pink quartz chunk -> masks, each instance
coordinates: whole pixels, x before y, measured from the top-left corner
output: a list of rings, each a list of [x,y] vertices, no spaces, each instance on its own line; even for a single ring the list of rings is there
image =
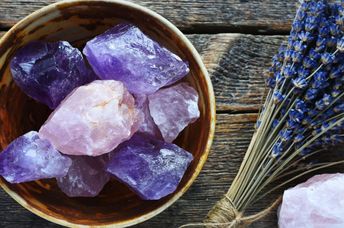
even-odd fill
[[[283,197],[283,202],[279,211],[279,227],[282,228],[340,228],[344,227],[344,174],[325,174],[319,175],[313,177],[306,182],[295,187],[285,191]]]
[[[142,133],[144,133],[154,137],[158,139],[162,139],[162,136],[158,127],[154,122],[154,121],[150,113],[148,103],[148,99],[146,95],[135,95],[136,107],[143,113],[144,117],[144,119],[138,131]]]
[[[197,91],[190,86],[186,83],[181,83],[171,87],[162,89],[153,94],[148,96],[149,102],[149,107],[150,113],[154,121],[160,130],[163,137],[166,142],[171,142],[176,139],[180,132],[187,126],[191,123],[195,122],[200,116],[200,112],[198,106],[198,96]]]
[[[72,155],[79,155],[98,156],[110,152],[122,142],[130,138],[138,129],[142,121],[142,113],[136,109],[134,98],[128,91],[122,82],[111,80],[106,80],[102,81],[98,80],[87,85],[79,87],[70,94],[57,108],[50,116],[39,132],[41,137],[47,139],[62,153]]]
[[[73,162],[66,176],[61,178],[57,178],[57,183],[60,188],[67,196],[72,197],[94,197],[98,195],[110,178],[110,175],[105,171],[105,166],[108,161],[108,155],[103,155],[98,157],[80,156],[70,156]]]

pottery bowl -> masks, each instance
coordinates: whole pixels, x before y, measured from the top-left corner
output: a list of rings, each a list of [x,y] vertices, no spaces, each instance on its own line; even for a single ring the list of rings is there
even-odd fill
[[[69,198],[60,191],[54,180],[45,180],[13,185],[0,178],[0,184],[3,189],[20,204],[32,212],[52,222],[66,226],[98,226],[125,227],[145,221],[161,212],[172,204],[185,193],[200,172],[209,152],[213,137],[215,121],[215,101],[210,79],[198,53],[186,37],[171,23],[159,15],[143,7],[126,1],[112,0],[95,1],[79,0],[77,1],[65,1],[50,5],[39,10],[28,16],[19,22],[0,39],[0,74],[1,78],[0,101],[0,145],[2,150],[15,138],[31,130],[37,130],[46,119],[51,111],[43,105],[37,103],[23,94],[13,82],[9,68],[9,62],[17,49],[33,40],[44,40],[48,41],[67,40],[77,47],[82,48],[86,41],[103,32],[110,27],[120,22],[127,21],[139,26],[144,32],[189,62],[190,66],[190,73],[186,79],[198,92],[200,96],[199,104],[201,115],[198,121],[188,127],[183,132],[175,143],[194,154],[194,160],[188,169],[177,190],[172,194],[158,201],[143,201],[125,186],[118,182],[112,181],[106,185],[100,195],[94,198]]]

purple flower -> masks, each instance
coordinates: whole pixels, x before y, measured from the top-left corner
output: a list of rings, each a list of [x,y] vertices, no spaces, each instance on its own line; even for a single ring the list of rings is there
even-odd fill
[[[279,91],[275,91],[273,95],[275,97],[273,98],[275,103],[277,104],[283,101],[285,96]]]
[[[337,48],[340,52],[344,52],[344,36],[340,38],[337,43]]]
[[[311,88],[307,90],[305,97],[306,100],[309,101],[315,99],[318,93],[318,90],[313,88]]]
[[[295,143],[300,142],[306,137],[302,134],[297,134],[294,139],[294,141]]]
[[[301,123],[304,117],[304,113],[299,112],[294,109],[291,109],[289,113],[289,115],[290,119],[298,123]]]
[[[321,59],[322,63],[326,65],[332,63],[334,61],[335,57],[333,54],[327,53],[323,53],[321,57]]]
[[[317,62],[309,57],[305,57],[303,61],[303,66],[306,68],[311,68],[311,69],[316,67],[317,66]]]
[[[306,78],[300,77],[292,80],[293,85],[297,88],[302,89],[308,86],[308,82]]]
[[[285,129],[280,132],[281,140],[285,142],[285,141],[289,141],[291,139],[293,131],[292,133],[292,130],[286,129]]]

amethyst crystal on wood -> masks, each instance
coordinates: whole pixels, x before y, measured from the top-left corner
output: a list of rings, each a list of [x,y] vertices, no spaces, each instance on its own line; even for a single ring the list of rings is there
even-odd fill
[[[134,191],[140,195],[144,200],[157,200],[170,194],[175,191],[187,168],[193,159],[193,155],[175,145],[151,138],[150,136],[139,134],[135,134],[130,140],[123,143],[113,152],[111,160],[107,167],[107,171],[114,175],[117,179],[126,184]]]
[[[37,42],[32,42],[18,50],[11,62],[11,70],[13,78],[16,83],[26,94],[34,99],[47,105],[52,109],[56,108],[63,99],[75,88],[92,81],[96,78],[95,74],[92,71],[86,64],[81,52],[77,49],[73,47],[66,41],[62,41],[51,43],[36,41]]]
[[[60,188],[67,196],[72,197],[93,197],[98,195],[110,178],[110,176],[105,170],[105,165],[108,161],[108,155],[103,155],[98,157],[78,156],[70,156],[73,162],[66,176],[65,177],[57,178],[57,183]]]
[[[150,94],[156,91],[161,87],[172,84],[187,75],[189,71],[188,64],[176,55],[148,37],[138,28],[130,24],[119,24],[93,39],[87,43],[83,51],[96,74],[103,79],[112,79],[124,82],[130,91],[135,94]]]
[[[149,96],[149,107],[150,113],[154,121],[159,128],[164,140],[168,142],[172,142],[185,127],[199,118],[200,112],[198,106],[198,96],[197,91],[190,86],[186,83],[181,83],[171,87],[162,89],[155,93]]]
[[[31,131],[16,139],[0,154],[0,175],[4,177],[9,183],[19,183],[48,178],[61,177],[65,176],[67,174],[68,170],[72,163],[71,159],[62,155],[45,139],[40,139],[37,132]]]

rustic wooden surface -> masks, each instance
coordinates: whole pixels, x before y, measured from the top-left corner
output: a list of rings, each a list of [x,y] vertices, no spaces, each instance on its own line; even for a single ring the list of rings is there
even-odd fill
[[[276,51],[280,43],[286,38],[296,7],[297,0],[155,0],[134,1],[158,12],[170,20],[186,33],[202,56],[211,76],[217,100],[218,118],[215,139],[210,156],[202,172],[188,192],[177,202],[167,210],[154,218],[136,227],[159,228],[177,227],[183,224],[193,222],[200,222],[214,203],[226,192],[238,169],[253,132],[253,126],[264,92],[264,80],[262,73],[269,64],[271,57]],[[42,219],[23,209],[0,189],[0,227],[38,227],[58,227]],[[0,35],[8,29],[21,18],[40,7],[56,1],[54,0],[0,0]],[[252,227],[260,228],[267,227],[276,227],[276,215],[274,213],[251,226]],[[250,209],[250,214],[259,211],[264,205],[259,204]]]

